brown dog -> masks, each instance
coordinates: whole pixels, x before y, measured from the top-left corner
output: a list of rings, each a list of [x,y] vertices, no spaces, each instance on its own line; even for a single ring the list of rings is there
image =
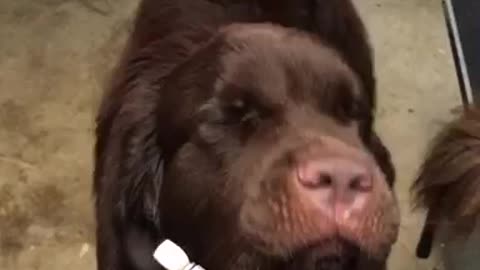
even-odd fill
[[[414,195],[416,208],[423,208],[428,210],[427,218],[417,249],[417,256],[421,258],[427,258],[431,251],[435,233],[441,223],[447,223],[448,229],[458,237],[468,237],[480,220],[480,111],[476,109],[470,109],[458,119],[452,122],[439,133],[435,139],[421,169],[418,177],[411,188]]]
[[[399,220],[397,205],[392,190],[394,172],[389,153],[374,132],[372,126],[375,92],[372,61],[363,26],[349,0],[295,1],[259,1],[145,0],[141,4],[133,33],[110,90],[103,100],[98,119],[95,167],[98,266],[100,270],[161,269],[152,259],[153,249],[166,237],[182,246],[193,260],[209,270],[331,269],[372,270],[383,269],[392,244],[396,240]]]

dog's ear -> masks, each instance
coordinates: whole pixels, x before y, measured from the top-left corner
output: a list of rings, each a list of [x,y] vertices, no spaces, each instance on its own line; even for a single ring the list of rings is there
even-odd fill
[[[139,264],[136,269],[155,269],[156,265],[151,257],[155,247],[165,236],[162,228],[161,197],[164,172],[170,159],[186,141],[193,127],[193,112],[200,101],[198,95],[188,95],[190,86],[198,84],[198,80],[190,78],[207,68],[209,54],[201,54],[204,58],[194,61],[197,65],[191,64],[186,67],[185,73],[192,75],[186,79],[178,78],[170,80],[172,72],[179,64],[190,58],[193,45],[205,31],[193,30],[180,34],[174,33],[162,41],[153,43],[140,51],[133,51],[127,48],[126,54],[112,78],[110,89],[102,100],[97,120],[95,156],[94,191],[96,198],[96,211],[99,233],[104,239],[97,239],[99,245],[103,245],[101,252],[108,253],[98,257],[110,259],[101,269],[115,268],[116,256],[129,256],[128,262]],[[194,93],[209,94],[201,91],[189,91]],[[116,250],[121,246],[127,250]]]
[[[171,71],[173,65],[154,65],[154,61],[165,63],[174,63],[173,59],[183,47],[179,46],[169,54],[157,56],[148,50],[133,55],[128,51],[112,77],[110,89],[103,98],[97,118],[95,154],[94,191],[96,198],[96,211],[97,227],[101,232],[96,234],[104,239],[96,239],[101,253],[99,269],[115,268],[119,257],[125,257],[125,262],[137,263],[138,269],[155,269],[156,265],[151,256],[155,247],[164,238],[161,226],[160,200],[165,164],[168,160],[166,153],[177,147],[175,143],[168,143],[166,136],[171,125],[171,118],[158,112],[161,99],[160,92],[155,89]],[[166,42],[149,49],[163,51],[168,51],[170,44]],[[164,111],[175,111],[163,106]]]
[[[109,92],[103,98],[97,118],[95,156],[94,192],[99,195],[97,199],[108,200],[104,202],[109,210],[114,212],[117,224],[127,223],[139,218],[146,218],[154,224],[158,224],[158,204],[163,174],[163,164],[165,160],[164,150],[159,139],[159,132],[157,110],[159,94],[151,89],[153,85],[143,84],[144,74],[148,72],[144,67],[148,66],[151,59],[138,57],[128,60],[117,70]],[[107,194],[111,198],[106,198]]]
[[[117,202],[116,217],[125,226],[121,228],[125,243],[126,253],[131,263],[135,265],[135,269],[158,269],[157,263],[153,260],[152,253],[155,248],[164,237],[161,222],[161,214],[160,197],[164,174],[165,154],[160,143],[156,119],[154,99],[150,100],[145,99],[138,104],[142,109],[137,108],[130,111],[131,125],[125,125],[131,128],[123,131],[125,135],[123,142],[122,157],[118,168],[122,183],[118,192],[120,197]]]
[[[96,197],[97,220],[103,232],[101,236],[109,235],[107,240],[98,238],[99,244],[124,246],[126,250],[119,250],[114,246],[103,248],[103,252],[119,253],[130,257],[129,261],[134,263],[142,262],[138,269],[153,269],[154,263],[151,255],[156,244],[162,237],[160,206],[160,196],[164,170],[165,155],[159,140],[155,103],[158,99],[153,92],[144,87],[133,82],[116,85],[122,86],[121,91],[115,88],[103,102],[97,122],[96,135],[94,189]],[[139,236],[138,232],[146,233]],[[108,254],[102,257],[109,258]]]

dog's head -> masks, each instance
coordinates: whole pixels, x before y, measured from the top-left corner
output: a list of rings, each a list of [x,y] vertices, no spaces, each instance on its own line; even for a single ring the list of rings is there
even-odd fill
[[[159,133],[163,134],[163,141],[182,142],[170,150],[165,164],[160,199],[161,220],[165,236],[182,245],[193,259],[207,268],[225,268],[234,269],[233,265],[264,264],[278,264],[301,265],[301,269],[318,269],[317,263],[343,263],[342,258],[355,259],[360,253],[383,262],[397,235],[398,223],[398,210],[391,187],[372,152],[372,113],[358,78],[336,52],[310,36],[299,32],[269,25],[232,25],[221,30],[219,34],[171,72],[161,86],[164,99],[178,104],[177,110],[167,116],[161,106],[156,112],[163,117],[158,124]],[[166,142],[163,147],[171,147]]]

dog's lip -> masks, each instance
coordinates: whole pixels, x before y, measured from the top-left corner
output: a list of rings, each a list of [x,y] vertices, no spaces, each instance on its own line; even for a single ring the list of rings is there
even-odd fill
[[[349,243],[356,247],[361,247],[363,243],[357,242],[358,239],[352,238],[346,230],[346,229],[333,222],[329,222],[320,227],[315,226],[309,232],[301,231],[278,238],[272,237],[263,237],[266,235],[254,230],[249,230],[243,231],[243,235],[249,239],[260,252],[276,256],[288,256],[307,249],[314,249],[320,254],[327,256],[341,256],[345,250],[345,243]]]
[[[314,238],[301,244],[283,245],[275,250],[270,250],[268,247],[270,243],[264,242],[255,236],[255,240],[259,241],[254,247],[257,251],[275,256],[293,258],[296,254],[300,254],[306,251],[314,251],[317,259],[324,258],[341,258],[347,252],[349,248],[346,244],[348,241],[353,247],[357,248],[359,247],[358,243],[354,243],[339,235],[338,233],[327,238]]]
[[[335,235],[327,239],[319,241],[312,241],[302,246],[297,248],[298,251],[307,250],[311,250],[315,251],[318,257],[341,257],[346,251],[347,247],[345,243],[347,240],[342,237],[338,235]]]

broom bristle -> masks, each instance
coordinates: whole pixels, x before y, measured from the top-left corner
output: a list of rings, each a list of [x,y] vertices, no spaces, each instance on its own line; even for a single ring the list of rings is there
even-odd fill
[[[449,124],[435,137],[418,175],[411,188],[415,208],[422,208],[428,211],[426,222],[417,251],[417,257],[428,257],[432,244],[434,231],[439,221],[447,221],[456,233],[464,235],[471,233],[480,215],[480,110],[474,109],[469,109],[460,117]]]

